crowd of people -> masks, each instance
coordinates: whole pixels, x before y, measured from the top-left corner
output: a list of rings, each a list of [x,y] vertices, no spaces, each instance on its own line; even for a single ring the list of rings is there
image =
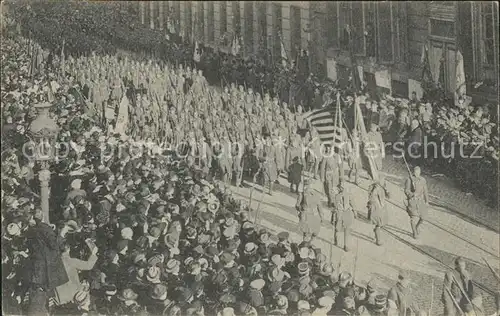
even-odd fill
[[[241,185],[243,171],[262,177],[270,192],[279,175],[300,162],[321,178],[317,160],[302,155],[302,146],[315,136],[303,119],[301,106],[293,110],[279,99],[234,85],[219,91],[208,85],[202,73],[183,66],[144,63],[114,55],[79,57],[33,63],[31,40],[14,37],[5,39],[2,52],[2,113],[5,120],[1,138],[7,141],[2,147],[2,307],[6,314],[29,313],[127,315],[225,315],[408,315],[419,310],[410,294],[410,279],[403,270],[391,291],[374,279],[365,286],[356,284],[351,271],[340,271],[315,244],[314,231],[306,231],[300,244],[291,243],[287,231],[274,234],[250,221],[251,210],[245,203],[233,197],[229,186],[232,176],[236,185]],[[60,128],[58,142],[70,144],[69,153],[52,165],[50,224],[43,223],[39,203],[37,164],[20,150],[29,138],[29,126],[35,116],[33,104],[51,102]],[[455,315],[458,307],[470,312],[471,308],[457,285],[451,281],[449,297],[444,293],[449,315]],[[463,260],[457,260],[456,276],[468,276]],[[304,201],[306,193],[299,194],[298,211],[304,213]],[[301,183],[300,170],[289,177],[292,184]],[[212,145],[228,143],[237,145],[231,149]],[[384,196],[382,188],[375,186],[376,196]],[[122,115],[130,117],[127,125],[122,125]],[[468,277],[464,289],[472,287]],[[217,155],[225,150],[234,155]],[[129,103],[124,114],[121,105]],[[141,148],[139,154],[128,149]]]
[[[66,63],[67,75],[45,74],[45,63],[32,67],[28,52],[29,40],[8,39],[2,47],[5,65],[2,78],[3,112],[10,125],[5,134],[11,141],[4,151],[2,221],[4,232],[2,237],[3,309],[8,314],[40,314],[49,310],[55,314],[82,314],[95,313],[108,315],[137,314],[199,315],[208,314],[234,315],[327,313],[333,308],[338,313],[349,313],[358,308],[383,311],[387,308],[387,296],[372,282],[368,290],[354,285],[351,273],[338,271],[314,245],[312,234],[305,234],[301,244],[290,244],[287,231],[275,235],[249,221],[249,209],[244,203],[233,198],[226,184],[209,178],[203,158],[179,160],[175,155],[110,155],[102,159],[101,146],[103,142],[124,144],[133,140],[98,128],[106,117],[97,109],[115,94],[100,94],[102,90],[90,93],[88,103],[78,103],[86,98],[85,89],[77,85],[78,61]],[[52,94],[55,110],[61,130],[58,139],[72,144],[70,153],[53,166],[51,183],[53,200],[50,216],[52,227],[42,221],[35,176],[37,166],[20,152],[23,142],[27,141],[29,125],[34,116],[28,115],[33,103],[47,102]],[[179,87],[180,94],[203,93],[207,86],[194,84],[185,91]],[[271,106],[261,107],[262,115],[271,116]],[[207,105],[202,102],[187,102],[199,106],[198,111],[205,111]],[[85,61],[112,59],[108,57],[90,57]],[[139,130],[136,138],[148,135]],[[256,116],[258,110],[246,109]],[[134,114],[130,117],[139,119],[142,115]],[[130,130],[148,123],[133,125]],[[74,97],[77,90],[83,96]],[[234,111],[245,111],[235,106]]]
[[[282,63],[280,54],[260,49],[255,55],[241,54],[231,55],[230,48],[223,50],[219,49],[223,43],[217,38],[212,45],[204,45],[188,28],[183,31],[179,26],[178,9],[165,13],[163,29],[157,20],[153,21],[155,28],[151,30],[148,16],[142,24],[138,5],[130,2],[91,3],[69,2],[56,2],[49,4],[14,1],[8,5],[23,24],[22,32],[25,37],[34,38],[55,56],[60,54],[63,45],[66,53],[74,56],[89,55],[93,52],[115,54],[118,48],[138,53],[147,58],[154,56],[175,65],[201,69],[210,84],[223,86],[233,83],[251,88],[262,95],[266,93],[287,103],[293,108],[300,103],[305,110],[321,106],[329,90],[334,96],[339,90],[343,97],[354,96],[355,92],[349,78],[354,79],[356,75],[340,75],[337,82],[321,79],[310,73],[318,74],[323,79],[325,67],[308,61],[307,52],[303,52],[297,56],[291,56],[287,63]],[[495,205],[498,198],[498,169],[499,145],[498,128],[495,123],[498,119],[495,104],[462,104],[458,106],[431,82],[423,82],[424,96],[419,101],[409,92],[410,99],[396,98],[381,94],[374,82],[362,82],[362,93],[369,96],[362,108],[368,125],[373,120],[384,133],[384,140],[393,142],[402,138],[416,140],[423,135],[431,144],[427,149],[427,159],[418,162],[424,164],[426,171],[441,173],[453,179],[467,192],[471,192]],[[463,148],[467,156],[474,151],[487,159],[469,159],[461,157],[457,143]],[[238,34],[220,34],[229,42]],[[199,50],[200,58],[197,63],[193,59],[195,47]],[[446,158],[454,149],[453,158]],[[413,120],[418,120],[418,126],[414,125]],[[482,144],[477,152],[477,144]],[[444,148],[441,152],[434,148]]]

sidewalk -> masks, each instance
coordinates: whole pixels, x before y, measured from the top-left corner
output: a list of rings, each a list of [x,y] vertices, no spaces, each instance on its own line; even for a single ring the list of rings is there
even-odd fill
[[[452,180],[445,176],[434,176],[428,173],[423,169],[422,173],[427,181],[432,207],[441,211],[448,212],[456,215],[462,219],[473,224],[482,226],[497,233],[500,232],[500,218],[498,209],[494,209],[488,206],[486,202],[476,197],[472,193],[463,192]],[[386,177],[388,181],[397,185],[403,186],[408,176],[408,172],[402,160],[395,160],[392,156],[384,157],[383,168],[383,172],[387,174]]]

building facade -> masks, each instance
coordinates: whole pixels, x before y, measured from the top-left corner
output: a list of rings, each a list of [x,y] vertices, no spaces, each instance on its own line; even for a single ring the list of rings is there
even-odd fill
[[[378,85],[378,75],[384,73],[385,87],[397,96],[407,97],[415,85],[422,81],[422,56],[428,55],[433,80],[441,82],[447,92],[453,93],[455,89],[457,49],[463,56],[468,95],[485,102],[497,102],[498,90],[498,49],[499,45],[498,28],[499,24],[498,3],[490,1],[465,2],[451,1],[394,2],[388,1],[374,2],[270,1],[160,1],[156,2],[139,2],[141,21],[153,28],[165,28],[167,21],[176,25],[176,32],[217,49],[228,50],[234,37],[240,38],[242,56],[249,56],[267,53],[274,58],[281,55],[281,42],[289,59],[295,59],[300,50],[308,50],[313,71],[318,75],[335,79],[347,75],[354,60],[366,83],[374,82]]]

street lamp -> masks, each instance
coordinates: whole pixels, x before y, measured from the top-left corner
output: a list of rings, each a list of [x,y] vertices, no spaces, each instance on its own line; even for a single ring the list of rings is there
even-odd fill
[[[50,165],[50,161],[54,159],[56,154],[56,146],[57,135],[59,131],[56,121],[49,116],[49,111],[52,105],[47,102],[43,102],[34,106],[37,110],[37,118],[31,123],[29,132],[33,139],[34,143],[33,154],[35,159],[40,165],[39,177],[41,188],[41,207],[43,214],[43,221],[49,224],[49,200],[50,190],[49,186],[50,180],[50,173],[49,169]]]

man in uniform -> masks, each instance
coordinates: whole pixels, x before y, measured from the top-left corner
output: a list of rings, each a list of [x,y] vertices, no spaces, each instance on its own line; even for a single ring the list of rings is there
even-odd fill
[[[352,225],[357,216],[356,212],[353,207],[352,199],[346,190],[345,191],[344,182],[340,182],[339,187],[339,194],[335,197],[334,210],[332,217],[332,224],[334,225],[335,235],[335,244],[337,245],[340,233],[344,233],[344,251],[348,252],[350,250],[351,230]]]
[[[388,220],[387,215],[386,204],[386,200],[389,196],[388,192],[385,185],[385,179],[381,176],[378,181],[374,182],[369,188],[368,207],[368,219],[375,225],[374,230],[376,244],[381,247],[382,243],[381,236],[381,231],[384,226],[387,225]]]
[[[257,178],[259,175],[263,177],[263,188],[267,185],[269,186],[269,190],[268,194],[272,196],[272,190],[274,183],[277,178],[277,174],[274,159],[270,153],[264,151],[263,156],[259,158],[261,162],[260,167],[256,174]]]
[[[387,296],[388,304],[389,309],[397,310],[399,316],[407,315],[411,315],[411,312],[415,313],[418,311],[412,301],[412,292],[410,286],[410,280],[404,271],[400,272],[398,277],[398,281],[395,286],[390,289]]]
[[[364,146],[366,155],[373,158],[374,165],[375,171],[372,171],[372,178],[374,178],[374,174],[382,169],[382,160],[385,155],[385,148],[381,133],[378,130],[378,126],[372,123],[370,128],[370,132],[368,132],[364,140]]]
[[[315,128],[311,128],[306,137],[308,144],[307,144],[309,151],[308,167],[308,171],[313,174],[314,179],[317,179],[318,176],[319,166],[321,159],[321,144],[317,130]]]
[[[359,174],[362,169],[361,158],[360,160],[359,149],[360,144],[359,141],[359,133],[357,129],[352,129],[352,137],[350,141],[348,141],[348,162],[350,171],[348,177],[351,182],[354,174],[354,181],[356,185],[359,185]]]
[[[405,184],[405,192],[407,199],[407,211],[410,217],[413,236],[416,240],[421,232],[421,227],[424,222],[426,218],[429,199],[426,181],[421,175],[420,167],[414,167],[414,174],[410,176],[407,180]]]
[[[452,275],[452,286],[451,293],[460,293],[456,299],[457,302],[462,310],[466,313],[473,315],[478,311],[478,316],[481,308],[480,304],[478,301],[480,294],[475,291],[473,281],[470,273],[467,269],[465,260],[461,257],[457,257],[455,260],[455,268]]]
[[[323,183],[324,189],[328,199],[328,204],[331,206],[334,200],[336,193],[336,188],[343,182],[344,178],[344,172],[341,159],[336,153],[331,152],[333,149],[330,144],[325,147],[325,155],[322,159],[320,166],[320,178]]]
[[[235,186],[237,187],[241,187],[243,171],[242,158],[243,152],[243,148],[240,146],[243,146],[243,140],[240,140],[239,143],[235,144],[234,149],[232,155],[233,161],[232,170],[234,171],[235,179]]]
[[[297,135],[290,135],[291,139],[291,145],[287,149],[285,163],[285,169],[288,170],[293,161],[295,157],[299,157],[299,163],[303,165],[304,165],[304,154],[301,147],[299,143],[298,137],[296,138]]]
[[[232,180],[232,173],[233,167],[232,169],[233,162],[230,155],[230,148],[227,148],[231,145],[230,144],[228,136],[224,136],[223,138],[223,142],[221,146],[221,151],[217,158],[218,158],[221,165],[222,179],[225,183],[230,184]]]

